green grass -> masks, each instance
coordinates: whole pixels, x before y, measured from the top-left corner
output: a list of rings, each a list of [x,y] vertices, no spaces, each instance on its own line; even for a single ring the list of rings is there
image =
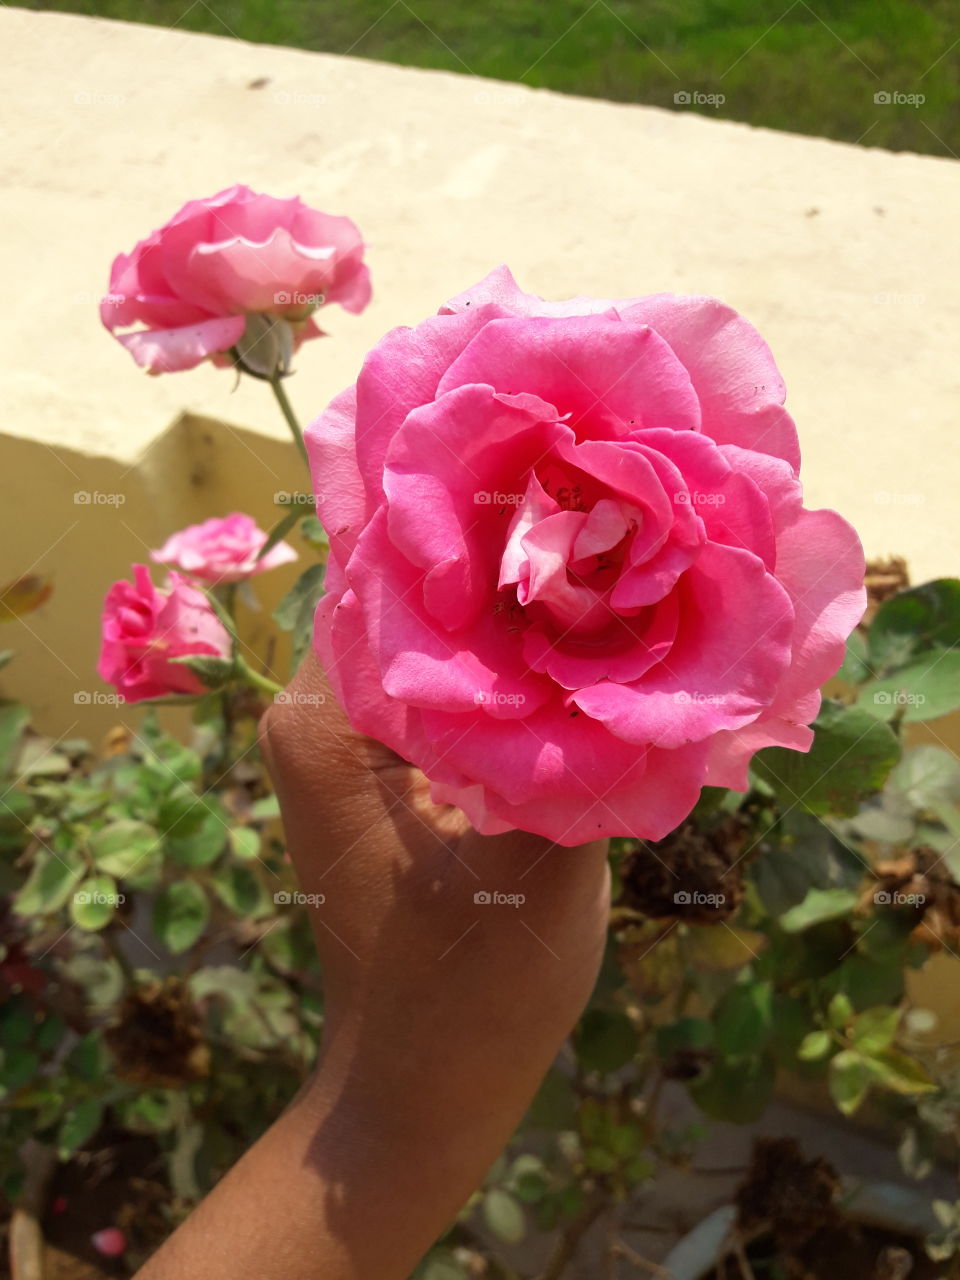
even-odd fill
[[[563,92],[674,108],[677,91],[725,96],[723,104],[677,107],[759,125],[893,149],[945,155],[960,151],[960,11],[955,0],[794,0],[717,0],[432,0],[197,0],[190,8],[190,0],[19,0],[30,8],[64,10],[238,37],[254,42],[287,45],[515,81]],[[925,95],[922,105],[874,103],[878,91]]]

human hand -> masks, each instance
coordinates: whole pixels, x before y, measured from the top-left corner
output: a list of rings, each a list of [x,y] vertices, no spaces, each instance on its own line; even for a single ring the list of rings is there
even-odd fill
[[[315,657],[309,655],[282,700],[265,714],[260,737],[280,802],[287,844],[305,894],[317,896],[310,915],[324,972],[325,1024],[316,1073],[292,1105],[146,1267],[141,1280],[233,1279],[401,1280],[456,1214],[514,1131],[547,1068],[589,997],[602,958],[609,904],[606,841],[569,849],[519,831],[489,838],[476,835],[458,810],[431,804],[424,776],[382,745],[352,732]],[[477,901],[477,893],[513,895],[513,902]]]

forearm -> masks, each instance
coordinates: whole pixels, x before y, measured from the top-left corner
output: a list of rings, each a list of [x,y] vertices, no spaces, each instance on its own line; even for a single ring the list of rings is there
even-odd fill
[[[393,1087],[385,1074],[371,1095],[360,1077],[343,1078],[334,1052],[315,1078],[138,1275],[138,1280],[316,1280],[403,1280],[467,1199],[516,1127],[547,1063],[510,1061],[500,1078],[445,1081],[436,1063],[423,1062],[419,1088],[401,1067]]]

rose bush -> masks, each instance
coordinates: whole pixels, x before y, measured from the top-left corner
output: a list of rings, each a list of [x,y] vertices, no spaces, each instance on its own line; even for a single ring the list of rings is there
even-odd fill
[[[822,685],[842,663],[845,640],[864,610],[862,549],[854,531],[838,514],[802,507],[797,430],[783,406],[784,385],[765,342],[745,320],[716,299],[662,295],[617,301],[582,298],[555,304],[522,292],[504,267],[415,328],[394,330],[368,356],[356,385],[341,393],[306,433],[314,480],[331,549],[326,596],[317,611],[315,644],[355,728],[382,740],[428,775],[435,800],[459,805],[483,834],[523,827],[566,845],[620,833],[660,839],[687,815],[705,784],[745,790],[750,756],[770,744],[808,751]]]
[[[298,554],[286,541],[280,541],[258,560],[258,554],[268,538],[267,532],[259,528],[251,516],[236,512],[222,518],[212,518],[174,533],[159,549],[151,552],[151,559],[155,562],[176,568],[210,584],[236,582],[295,560]]]
[[[127,703],[176,694],[200,694],[207,687],[189,667],[175,659],[205,656],[228,659],[232,650],[231,638],[202,591],[174,572],[170,573],[166,592],[155,587],[145,566],[133,565],[134,582],[118,581],[110,588],[105,601],[102,622],[102,639],[98,670],[102,679],[114,685]]]
[[[222,354],[239,344],[253,317],[270,317],[289,326],[284,332],[292,349],[322,333],[311,316],[322,304],[337,303],[356,314],[365,308],[372,294],[361,234],[352,220],[311,209],[298,198],[282,199],[257,193],[239,184],[206,199],[191,200],[163,226],[113,262],[108,295],[101,301],[101,319],[143,368],[153,373],[187,370],[209,357],[222,364],[229,363]],[[263,324],[252,321],[252,342],[263,337]]]

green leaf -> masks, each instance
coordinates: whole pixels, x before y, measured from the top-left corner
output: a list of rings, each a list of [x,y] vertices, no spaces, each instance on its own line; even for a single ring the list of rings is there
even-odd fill
[[[250,809],[250,816],[252,820],[265,822],[280,817],[279,801],[275,795],[268,795],[255,801]]]
[[[182,880],[166,886],[161,892],[155,902],[152,921],[154,933],[174,955],[184,952],[199,938],[207,924],[209,916],[209,902],[201,886],[191,880]]]
[[[881,720],[890,720],[899,712],[906,723],[927,721],[941,717],[960,707],[960,650],[930,650],[910,666],[899,669],[896,674],[863,686],[857,700],[857,706]]]
[[[87,1033],[71,1050],[67,1059],[67,1065],[71,1074],[86,1082],[91,1083],[102,1079],[106,1060],[106,1052],[101,1034],[97,1030]]]
[[[123,879],[145,870],[152,864],[159,862],[161,856],[159,836],[155,829],[146,823],[129,819],[122,819],[109,824],[89,838],[89,849],[99,871]]]
[[[175,1123],[176,1107],[176,1093],[171,1090],[153,1090],[141,1093],[127,1102],[123,1109],[123,1124],[137,1132],[161,1133],[169,1131]]]
[[[483,1217],[490,1231],[499,1239],[508,1244],[516,1244],[523,1240],[526,1232],[525,1215],[519,1202],[507,1191],[495,1187],[485,1193],[482,1205]]]
[[[261,841],[259,832],[254,827],[234,827],[229,830],[229,839],[231,850],[235,857],[244,861],[253,860],[259,856]]]
[[[799,804],[813,813],[852,817],[856,814],[860,801],[880,788],[900,756],[900,744],[895,734],[867,711],[857,707],[848,708],[833,702],[826,702],[814,727],[815,737],[810,752],[805,754],[779,747],[765,748],[753,758],[752,768],[774,788],[784,808]]]
[[[36,778],[41,777],[65,777],[72,771],[70,757],[63,752],[55,749],[54,740],[43,737],[29,737],[22,743],[15,767],[17,773],[24,777]]]
[[[0,707],[0,774],[8,774],[17,755],[21,736],[30,719],[29,711],[24,705],[14,702],[1,702]]]
[[[309,544],[316,549],[324,551],[328,549],[329,544],[324,526],[316,516],[311,514],[303,517],[300,529],[300,536]]]
[[[773,1093],[775,1077],[775,1062],[773,1056],[766,1053],[756,1058],[722,1059],[715,1062],[705,1076],[691,1085],[689,1091],[692,1098],[705,1113],[713,1118],[742,1124],[754,1121],[762,1114]]]
[[[834,1029],[839,1030],[845,1028],[853,1017],[854,1011],[851,1001],[845,992],[837,992],[831,999],[828,1006],[827,1015],[829,1025]]]
[[[909,664],[916,655],[931,649],[945,649],[960,643],[960,579],[940,579],[904,591],[881,604],[869,628],[869,651],[871,663],[880,675],[885,675]]]
[[[548,1130],[560,1130],[571,1129],[576,1126],[577,1110],[577,1098],[571,1081],[563,1074],[555,1068],[550,1068],[532,1102],[526,1119],[533,1127]]]
[[[908,749],[888,778],[887,789],[894,791],[905,799],[914,810],[935,810],[943,804],[953,804],[960,800],[960,761],[951,753],[931,744],[923,744]]]
[[[196,971],[189,979],[189,986],[193,998],[198,1001],[214,996],[218,996],[226,1001],[236,1010],[243,1010],[255,999],[257,987],[256,978],[249,970],[241,970],[232,965],[207,966]]]
[[[689,1050],[699,1050],[711,1047],[714,1041],[714,1025],[706,1019],[693,1017],[684,1017],[673,1023],[658,1027],[656,1031],[656,1045],[658,1054],[663,1060],[678,1052]]]
[[[872,1076],[886,1088],[900,1094],[910,1096],[937,1091],[938,1087],[920,1063],[902,1053],[891,1051],[870,1054],[867,1066]]]
[[[0,1045],[5,1050],[26,1045],[31,1038],[36,1024],[34,1010],[26,998],[15,995],[6,999],[0,1006]]]
[[[850,1035],[853,1047],[865,1055],[872,1056],[888,1048],[894,1040],[900,1020],[900,1010],[895,1007],[878,1006],[864,1011],[856,1016],[850,1029]]]
[[[161,835],[171,838],[178,839],[192,835],[201,827],[209,810],[207,801],[186,784],[177,784],[164,798],[158,809],[157,818],[157,826]]]
[[[616,1071],[630,1061],[637,1051],[637,1032],[631,1020],[622,1012],[591,1008],[586,1011],[581,1020],[575,1036],[575,1044],[578,1061],[584,1070],[606,1073]]]
[[[780,839],[761,851],[748,872],[769,915],[777,917],[804,900],[810,889],[859,888],[863,878],[863,861],[844,846],[821,820],[808,813],[795,811],[783,817],[780,825]]]
[[[768,1040],[772,1028],[773,1012],[773,985],[768,982],[749,981],[732,987],[717,1004],[714,1019],[716,1045],[726,1059],[754,1056]]]
[[[78,927],[86,931],[95,932],[106,926],[114,917],[116,909],[119,904],[117,886],[113,878],[107,875],[97,875],[86,878],[78,887],[70,900],[69,913],[71,918]]]
[[[8,649],[4,650],[0,650],[0,670],[4,669],[11,661],[15,655],[16,651],[12,649]]]
[[[34,1080],[40,1068],[41,1062],[40,1056],[33,1050],[21,1047],[6,1047],[0,1055],[0,1094],[17,1090]]]
[[[261,885],[255,874],[247,866],[234,864],[221,868],[212,878],[213,887],[218,897],[233,914],[243,917],[253,916],[264,910],[265,900]]]
[[[41,850],[36,855],[30,875],[13,900],[13,910],[21,915],[30,916],[53,913],[65,904],[84,871],[83,863],[73,854],[56,854],[47,850]]]
[[[205,687],[211,690],[218,690],[229,684],[236,674],[235,663],[231,660],[212,655],[186,655],[170,659],[173,663],[187,667],[201,680]]]
[[[854,890],[842,888],[831,889],[811,889],[802,902],[789,909],[779,920],[780,927],[787,933],[797,933],[824,922],[840,918],[850,913],[859,901],[859,894]]]
[[[58,1155],[61,1160],[66,1160],[95,1134],[100,1125],[103,1115],[103,1104],[96,1100],[88,1098],[77,1102],[65,1116],[59,1128],[57,1139]]]
[[[804,1037],[797,1050],[797,1057],[804,1061],[815,1061],[823,1058],[830,1052],[833,1042],[828,1032],[823,1030],[815,1030],[810,1032]]]
[[[256,556],[258,561],[266,556],[296,525],[303,516],[303,509],[293,505],[272,528],[266,540]]]
[[[325,574],[325,564],[313,564],[306,570],[279,603],[273,615],[281,630],[293,632],[293,643],[292,668],[296,669],[310,642],[316,605],[323,594]]]
[[[209,794],[200,800],[205,810],[201,823],[190,835],[167,839],[167,848],[171,856],[183,866],[193,868],[207,866],[218,857],[226,845],[229,827],[229,816],[218,799]]]
[[[837,674],[837,678],[849,684],[859,685],[869,679],[875,674],[870,667],[867,640],[861,631],[857,630],[848,637],[844,662]]]
[[[852,1050],[843,1050],[831,1060],[828,1079],[830,1094],[836,1106],[846,1116],[853,1114],[861,1104],[867,1094],[872,1078],[869,1064],[863,1056]]]

